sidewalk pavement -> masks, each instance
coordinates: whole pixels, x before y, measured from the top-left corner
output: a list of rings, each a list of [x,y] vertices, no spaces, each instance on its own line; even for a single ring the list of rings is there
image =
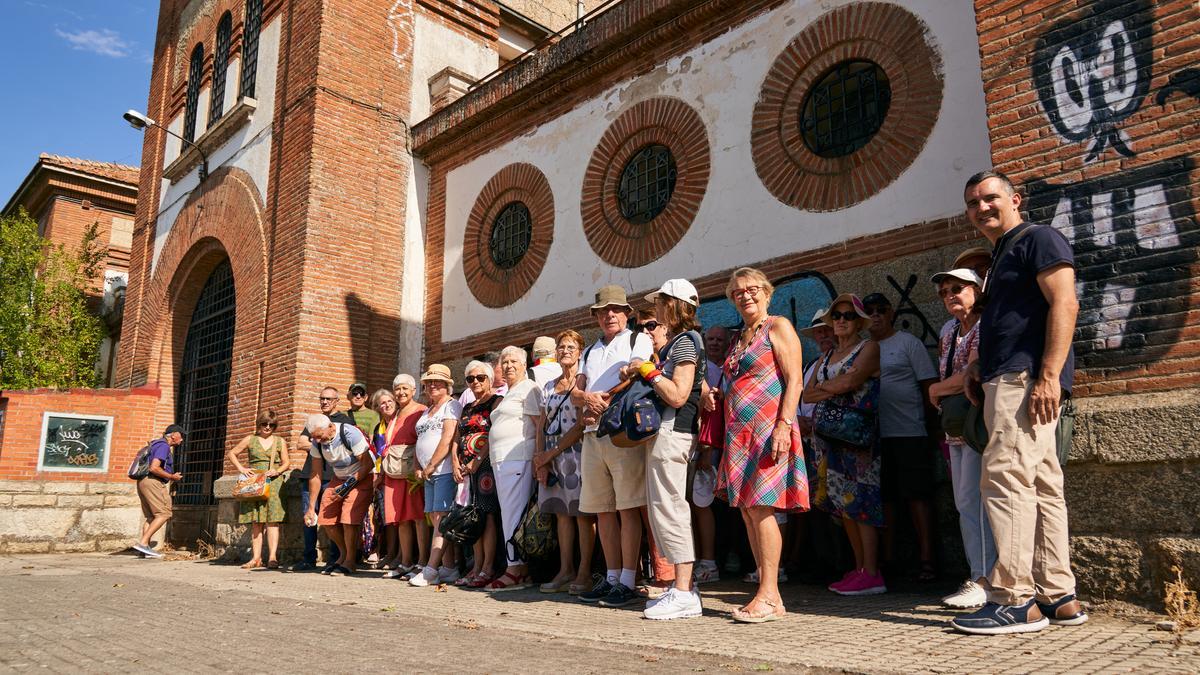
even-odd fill
[[[933,594],[902,592],[846,599],[813,586],[783,585],[787,619],[763,625],[735,624],[728,613],[748,599],[751,586],[733,581],[704,586],[705,616],[687,621],[654,622],[641,619],[640,608],[606,609],[531,590],[493,595],[453,588],[416,588],[366,572],[351,578],[242,569],[200,561],[146,561],[127,555],[82,554],[0,557],[0,670],[101,671],[127,670],[178,671],[301,669],[346,672],[367,667],[396,671],[506,672],[756,671],[797,672],[1200,672],[1200,637],[1157,631],[1153,623],[1099,614],[1082,627],[1052,627],[1038,634],[991,637],[961,636],[946,626],[953,613],[939,607]]]

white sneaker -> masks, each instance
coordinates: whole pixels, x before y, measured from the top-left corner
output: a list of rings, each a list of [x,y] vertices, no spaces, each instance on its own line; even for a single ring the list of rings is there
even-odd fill
[[[408,582],[411,586],[418,587],[424,587],[438,582],[438,571],[431,567],[426,566],[419,573],[414,575]]]
[[[451,568],[443,566],[438,568],[437,583],[453,583],[461,577],[461,574],[457,568]]]
[[[973,580],[967,579],[959,588],[955,593],[942,598],[942,604],[948,607],[955,608],[970,608],[983,606],[986,602],[987,598],[985,590],[977,583]]]
[[[163,554],[156,551],[148,546],[142,545],[140,543],[132,546],[133,549],[143,554],[149,558],[160,558],[164,557]]]
[[[719,569],[714,563],[707,565],[696,565],[693,574],[693,579],[694,583],[699,584],[716,582],[720,581],[720,576]]]
[[[655,620],[666,620],[698,617],[702,615],[702,605],[699,593],[694,590],[690,591],[682,591],[673,588],[670,592],[663,595],[652,607],[648,607],[643,613],[645,618]]]
[[[650,598],[646,603],[646,608],[647,610],[655,606],[676,592],[674,586],[671,586],[656,597]]]

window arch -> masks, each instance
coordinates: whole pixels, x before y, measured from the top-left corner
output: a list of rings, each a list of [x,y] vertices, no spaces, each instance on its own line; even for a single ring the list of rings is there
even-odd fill
[[[257,61],[259,45],[259,37],[261,29],[263,0],[246,0],[242,45],[242,70],[241,75],[239,97],[255,98],[255,93]]]
[[[224,109],[225,87],[232,31],[232,12],[226,11],[218,22],[216,33],[215,48],[213,59],[213,70],[209,117],[208,124],[210,128],[222,117]]]
[[[197,123],[198,101],[204,57],[203,43],[199,43],[194,48],[191,55],[187,84],[185,114],[183,134],[183,138],[190,142],[194,141]]]

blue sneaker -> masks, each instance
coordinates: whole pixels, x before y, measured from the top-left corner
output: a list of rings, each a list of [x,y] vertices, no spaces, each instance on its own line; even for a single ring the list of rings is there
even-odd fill
[[[620,583],[613,585],[609,593],[604,598],[599,600],[599,605],[606,607],[622,607],[639,598],[635,591]]]
[[[950,622],[953,628],[961,632],[979,635],[991,635],[1036,632],[1043,629],[1049,625],[1049,621],[1044,615],[1032,619],[1030,615],[1037,603],[1032,599],[1022,605],[1010,606],[987,601],[983,608],[973,613],[957,617]]]
[[[1054,603],[1037,603],[1039,609],[1052,625],[1077,626],[1087,622],[1088,616],[1074,594],[1070,594]]]
[[[581,593],[577,596],[581,602],[590,603],[598,602],[609,595],[613,588],[613,584],[605,578],[600,578],[595,584],[591,590]]]

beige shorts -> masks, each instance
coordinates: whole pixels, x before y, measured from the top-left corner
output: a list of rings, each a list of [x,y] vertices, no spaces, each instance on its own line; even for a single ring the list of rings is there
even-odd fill
[[[169,484],[161,481],[154,477],[148,476],[137,481],[137,493],[141,502],[141,506],[144,517],[148,521],[160,516],[171,518],[173,513]]]
[[[613,445],[608,437],[598,438],[593,431],[584,434],[581,462],[581,493],[579,506],[580,512],[594,514],[637,508],[646,505],[645,464],[645,449],[643,445],[631,448],[620,448]]]

